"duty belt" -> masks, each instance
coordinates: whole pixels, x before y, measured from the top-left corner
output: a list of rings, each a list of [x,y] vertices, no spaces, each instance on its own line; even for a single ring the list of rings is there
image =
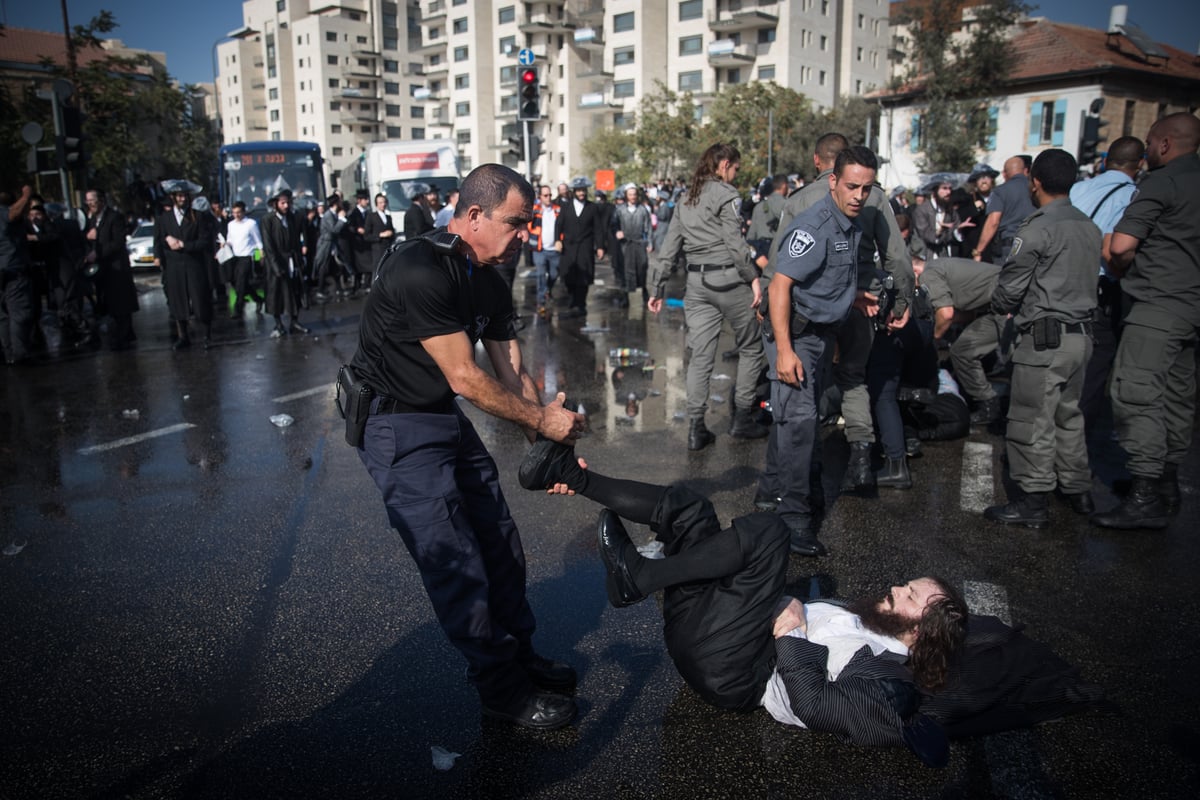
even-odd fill
[[[732,264],[718,265],[696,264],[687,264],[687,272],[697,272],[702,273],[730,269],[734,266]]]
[[[1078,322],[1076,323],[1061,323],[1063,332],[1069,334],[1091,334],[1091,322]]]
[[[427,413],[442,414],[452,413],[454,406],[453,398],[426,406],[415,406],[393,397],[385,395],[378,395],[372,403],[371,414]]]

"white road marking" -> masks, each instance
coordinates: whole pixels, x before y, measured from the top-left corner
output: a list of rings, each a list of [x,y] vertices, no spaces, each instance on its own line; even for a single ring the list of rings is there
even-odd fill
[[[981,513],[994,502],[993,453],[993,447],[990,443],[973,442],[967,441],[964,446],[962,464],[960,503],[962,510],[972,513]]]
[[[325,393],[332,397],[335,390],[334,384],[323,384],[323,385],[291,394],[272,398],[272,402],[279,403],[283,403]]]
[[[114,449],[138,443],[150,439],[160,437],[192,428],[197,426],[190,423],[181,423],[174,425],[106,443],[82,448],[77,451],[81,455],[89,455]]]

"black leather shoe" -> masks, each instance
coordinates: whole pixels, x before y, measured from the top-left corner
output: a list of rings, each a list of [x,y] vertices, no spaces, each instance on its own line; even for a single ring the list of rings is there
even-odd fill
[[[715,442],[715,435],[710,432],[707,428],[703,417],[692,419],[689,424],[688,439],[688,449],[691,451],[698,451]]]
[[[842,486],[842,491],[854,491],[870,489],[875,487],[875,474],[871,466],[871,454],[872,442],[851,442],[850,447],[850,453]]]
[[[1169,524],[1170,516],[1158,492],[1158,480],[1142,477],[1134,477],[1131,488],[1121,505],[1111,511],[1093,514],[1090,518],[1091,523],[1100,527],[1120,529],[1163,529]]]
[[[1025,493],[1005,505],[992,506],[985,509],[984,514],[985,519],[1007,525],[1020,525],[1031,528],[1039,529],[1047,527],[1049,523],[1049,511],[1045,493]]]
[[[1075,514],[1090,515],[1095,512],[1095,506],[1093,498],[1090,491],[1072,494],[1063,493]]]
[[[883,469],[876,473],[876,483],[877,487],[905,490],[912,488],[912,480],[905,455],[895,459],[887,457]]]
[[[509,706],[501,708],[484,705],[482,711],[484,716],[539,730],[551,730],[563,727],[570,723],[576,712],[574,700],[563,695],[543,692],[533,692]]]
[[[970,416],[970,420],[971,424],[980,425],[986,425],[1000,420],[1002,415],[1001,401],[997,396],[980,401],[976,409]]]
[[[577,674],[574,668],[564,663],[535,655],[527,661],[521,663],[522,668],[534,686],[540,690],[565,694],[574,693],[577,683]]]
[[[618,516],[610,509],[604,509],[600,512],[597,530],[598,548],[606,570],[606,589],[610,603],[615,607],[623,607],[637,603],[646,596],[637,588],[628,569],[625,558],[626,546],[633,546]]]
[[[539,438],[521,462],[518,473],[518,481],[523,488],[530,490],[545,490],[557,483],[565,483],[564,478],[572,464],[577,463],[573,447],[544,438]]]
[[[789,549],[794,554],[806,557],[819,557],[827,554],[827,550],[809,527],[790,527]]]

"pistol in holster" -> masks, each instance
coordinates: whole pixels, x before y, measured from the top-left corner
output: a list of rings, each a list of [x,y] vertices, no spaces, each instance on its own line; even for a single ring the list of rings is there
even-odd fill
[[[345,421],[345,439],[349,445],[358,448],[363,446],[365,428],[370,412],[370,405],[373,395],[371,387],[361,380],[350,365],[342,365],[338,372],[336,387],[336,404],[339,414]]]

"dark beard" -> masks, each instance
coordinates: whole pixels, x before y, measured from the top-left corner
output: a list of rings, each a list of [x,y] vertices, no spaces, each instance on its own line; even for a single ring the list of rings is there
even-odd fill
[[[878,608],[881,601],[887,601],[887,593],[873,598],[865,597],[854,599],[848,606],[848,610],[859,616],[865,628],[875,633],[897,639],[915,628],[915,622],[901,616],[893,611]]]

